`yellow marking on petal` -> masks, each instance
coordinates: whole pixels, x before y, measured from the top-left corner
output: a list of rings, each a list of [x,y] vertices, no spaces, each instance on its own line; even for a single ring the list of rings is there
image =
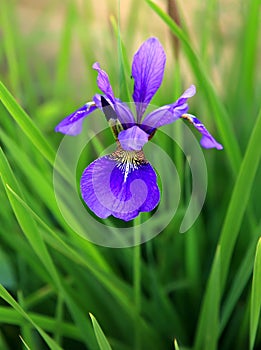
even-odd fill
[[[118,145],[116,151],[109,155],[110,159],[112,159],[117,162],[117,166],[124,174],[124,184],[126,181],[129,173],[137,169],[143,164],[149,163],[148,162],[145,158],[144,154],[142,150],[138,151],[127,151],[123,149],[122,148],[118,141],[117,143]]]

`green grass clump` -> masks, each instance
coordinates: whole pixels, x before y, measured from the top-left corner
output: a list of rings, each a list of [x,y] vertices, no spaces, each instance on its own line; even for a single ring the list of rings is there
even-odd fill
[[[97,350],[160,349],[201,350],[258,349],[261,345],[260,319],[261,271],[260,232],[260,198],[261,194],[260,169],[261,110],[260,105],[261,81],[260,58],[260,0],[238,1],[236,9],[212,0],[203,6],[199,1],[194,4],[195,11],[178,2],[180,25],[174,22],[165,9],[152,1],[131,1],[130,6],[120,10],[116,1],[100,3],[105,9],[97,12],[94,2],[47,2],[38,12],[37,21],[29,24],[30,30],[26,29],[26,19],[18,2],[2,0],[0,15],[0,72],[1,76],[0,91],[0,204],[0,350],[23,349],[86,349]],[[156,106],[170,103],[191,83],[196,84],[198,93],[191,102],[191,111],[204,121],[211,132],[224,146],[224,151],[204,151],[208,173],[208,189],[206,201],[200,216],[187,233],[179,234],[179,228],[187,206],[190,192],[190,178],[184,156],[176,146],[160,131],[155,136],[155,140],[172,158],[178,170],[182,189],[182,196],[175,216],[159,236],[141,245],[131,248],[113,249],[91,243],[67,225],[57,203],[53,186],[53,165],[62,136],[52,130],[60,120],[87,101],[97,92],[96,75],[90,67],[98,60],[109,74],[117,96],[128,99],[133,83],[130,77],[131,58],[141,43],[151,35],[159,37],[166,50],[168,63],[163,85],[153,101]],[[113,142],[111,135],[105,131],[88,145],[81,156],[79,168],[85,167]],[[61,163],[58,171],[68,186],[73,181],[66,172],[66,165]],[[123,228],[129,225],[109,218],[108,233],[115,233],[115,226],[119,225]],[[173,55],[170,33],[179,40],[179,52]],[[91,238],[100,233],[91,222],[85,229]],[[181,133],[177,122],[169,127],[173,133]],[[50,28],[52,20],[60,24],[60,29]],[[149,217],[146,213],[136,220],[136,224]],[[139,230],[134,229],[135,243],[139,240]],[[119,21],[114,18],[123,11]],[[230,20],[226,22],[227,10]],[[71,221],[78,220],[71,215]]]

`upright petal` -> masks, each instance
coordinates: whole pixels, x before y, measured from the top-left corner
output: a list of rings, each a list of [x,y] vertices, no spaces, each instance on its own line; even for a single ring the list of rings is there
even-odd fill
[[[144,42],[134,56],[133,60],[132,69],[132,76],[134,79],[134,86],[133,99],[136,104],[137,117],[139,123],[145,110],[148,104],[160,86],[163,78],[164,71],[166,58],[164,50],[157,38],[150,38]]]
[[[106,218],[110,215],[128,221],[134,218],[141,212],[148,212],[154,209],[157,205],[159,201],[160,195],[158,187],[156,174],[151,165],[144,160],[139,163],[120,162],[122,154],[116,155],[117,151],[112,154],[99,158],[88,166],[83,173],[80,184],[82,196],[88,207],[99,217]]]
[[[65,118],[55,127],[55,131],[70,135],[76,135],[80,133],[82,129],[82,123],[84,118],[95,110],[97,109],[97,108],[94,102],[90,102],[88,103],[87,103],[76,111],[71,114]]]
[[[115,99],[113,91],[110,83],[109,78],[106,72],[100,68],[100,66],[98,62],[97,62],[93,64],[92,68],[98,72],[97,83],[97,84],[99,88],[110,100],[113,104],[115,101]]]
[[[196,129],[201,133],[202,137],[200,141],[201,146],[208,149],[211,148],[215,148],[219,150],[223,150],[223,146],[214,139],[214,138],[205,127],[201,122],[200,120],[199,120],[194,116],[190,114],[185,114],[181,116],[183,117],[182,118],[187,120],[192,124],[193,124]]]
[[[155,129],[167,124],[169,124],[175,121],[188,111],[187,99],[191,97],[196,93],[196,89],[194,85],[191,85],[180,97],[177,101],[172,104],[161,107],[153,111],[146,116],[142,122],[142,129],[149,134],[153,132]]]
[[[118,139],[123,149],[129,151],[140,151],[143,147],[148,141],[148,139],[149,135],[137,126],[132,126],[134,127],[129,128],[126,130],[121,131],[118,136]]]

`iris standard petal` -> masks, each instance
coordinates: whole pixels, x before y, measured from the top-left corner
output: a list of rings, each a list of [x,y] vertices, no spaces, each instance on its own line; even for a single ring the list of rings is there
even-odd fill
[[[123,149],[129,151],[138,151],[142,149],[144,145],[148,142],[148,139],[149,135],[144,131],[137,126],[132,126],[134,127],[129,128],[126,130],[121,131],[118,136],[118,139]]]
[[[100,66],[98,62],[97,62],[93,64],[92,68],[98,72],[97,80],[97,84],[100,90],[109,98],[112,103],[114,103],[115,99],[113,91],[110,83],[109,78],[106,72],[100,68]]]
[[[136,105],[137,115],[137,120],[139,123],[148,104],[160,86],[163,78],[164,71],[166,59],[165,53],[163,48],[157,38],[150,38],[144,42],[134,56],[133,60],[132,69],[132,76],[134,79],[134,86],[133,99]]]
[[[202,137],[200,141],[201,146],[208,149],[211,148],[215,148],[219,150],[223,149],[223,146],[214,139],[214,138],[205,127],[200,120],[199,120],[194,116],[190,114],[186,114],[182,115],[182,118],[187,120],[192,124],[193,124],[196,129],[201,133]]]
[[[71,114],[65,118],[55,127],[55,131],[70,135],[76,135],[80,133],[82,129],[82,123],[84,118],[95,110],[97,109],[97,108],[94,102],[90,102],[88,103],[87,103],[76,111]]]
[[[134,218],[141,212],[148,212],[154,209],[157,205],[160,199],[160,195],[157,183],[157,176],[150,164],[141,157],[142,152],[136,152],[136,163],[130,157],[126,156],[126,152],[119,148],[117,151],[110,155],[99,158],[92,163],[84,170],[80,184],[82,196],[88,207],[99,217],[106,218],[110,215],[128,221]],[[132,161],[130,162],[126,161],[128,157]],[[131,152],[133,156],[135,152]]]
[[[142,122],[142,129],[149,134],[153,132],[155,129],[167,124],[169,124],[180,118],[182,115],[188,111],[187,99],[192,96],[196,93],[196,89],[194,85],[191,85],[179,98],[177,101],[172,104],[161,107],[153,111],[146,116]]]

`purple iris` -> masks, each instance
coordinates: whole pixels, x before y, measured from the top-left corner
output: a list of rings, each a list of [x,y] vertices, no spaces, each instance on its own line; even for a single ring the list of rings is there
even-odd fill
[[[148,105],[160,86],[163,78],[166,58],[163,48],[157,38],[148,38],[141,46],[134,56],[132,66],[132,76],[134,80],[134,86],[133,99],[135,103],[136,114],[132,112],[126,104],[115,97],[107,73],[101,69],[99,63],[94,63],[93,68],[98,72],[97,85],[104,95],[96,94],[92,100],[64,119],[56,126],[55,131],[70,135],[76,135],[81,132],[83,119],[98,108],[103,111],[115,137],[117,146],[115,152],[97,159],[88,166],[83,172],[80,183],[81,192],[83,199],[89,208],[100,218],[106,218],[111,215],[126,221],[133,219],[141,212],[148,212],[152,210],[159,204],[160,196],[156,173],[144,156],[143,147],[153,136],[157,128],[175,121],[180,118],[187,119],[203,135],[200,142],[202,147],[220,149],[224,148],[211,135],[200,121],[191,114],[187,114],[188,108],[187,99],[193,96],[196,91],[195,86],[191,85],[176,102],[161,107],[144,116]]]

